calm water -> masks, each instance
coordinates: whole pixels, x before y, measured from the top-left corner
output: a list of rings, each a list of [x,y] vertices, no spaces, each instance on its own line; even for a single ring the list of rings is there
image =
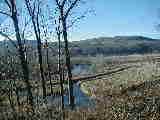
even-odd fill
[[[74,87],[74,92],[75,102],[75,106],[80,107],[90,107],[94,106],[94,100],[90,97],[85,94],[81,89],[79,83],[75,83],[73,87]],[[74,66],[73,67],[72,71],[73,75],[77,76],[86,75],[91,73],[90,69],[90,65],[86,64],[87,65],[83,64],[79,64]],[[47,99],[47,103],[50,105],[56,105],[54,104],[59,105],[60,103],[60,98],[62,97],[58,96],[48,96]],[[68,95],[66,90],[66,94],[64,96],[64,102],[65,106],[68,106]],[[22,92],[23,91],[19,92],[19,95],[24,96],[24,95],[26,96],[27,95],[27,91],[25,90]],[[36,96],[35,99],[35,103],[37,100],[38,98],[39,103],[42,99],[42,96]]]
[[[91,69],[91,65],[89,64],[75,64],[74,66],[73,64],[72,73],[72,74],[78,76],[92,74],[93,73]]]
[[[94,106],[94,100],[92,98],[88,96],[84,93],[83,92],[80,88],[81,87],[77,84],[74,85],[74,90],[75,104],[76,107],[90,107]],[[49,96],[48,99],[48,103],[51,104],[60,104],[60,96],[54,97]],[[68,106],[68,94],[65,94],[64,97],[64,102],[65,106]]]
[[[94,106],[94,100],[83,92],[81,89],[79,84],[78,83],[74,85],[74,89],[75,105],[78,107],[90,107]],[[92,65],[86,64],[78,64],[74,65],[72,70],[72,74],[75,76],[87,75],[92,73],[90,67]],[[49,101],[48,101],[51,105],[53,102],[53,101],[57,103],[58,104],[60,100],[60,96],[59,96],[55,98],[51,97],[48,97],[48,98]],[[68,94],[65,94],[64,97],[64,102],[67,107],[68,105]]]

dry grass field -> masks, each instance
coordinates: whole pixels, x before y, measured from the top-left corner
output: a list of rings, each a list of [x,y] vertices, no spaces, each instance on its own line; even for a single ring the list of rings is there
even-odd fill
[[[90,69],[92,70],[93,74],[106,72],[115,69],[127,66],[132,66],[132,67],[123,71],[110,75],[106,75],[87,82],[83,82],[79,83],[82,91],[94,100],[94,106],[88,107],[76,107],[73,111],[66,109],[65,112],[65,119],[68,120],[159,120],[160,116],[160,65],[159,54],[154,54],[152,55],[141,55],[119,56],[105,57],[101,56],[97,57],[79,58],[75,58],[78,62],[81,58],[80,62],[85,63],[88,59],[87,64],[91,64]],[[41,118],[42,120],[47,118],[50,119],[61,119],[60,114],[58,109],[57,111],[55,106],[45,106],[41,105],[34,108],[38,109],[36,113],[32,119],[36,119]],[[3,101],[9,102],[7,97],[2,98],[2,95],[0,101],[0,106],[5,108],[0,108],[1,114],[0,120],[8,116],[11,116],[7,118],[11,119],[15,116],[12,117],[11,113],[15,113],[10,108],[9,104],[3,103]],[[20,110],[22,113],[18,113],[19,116],[23,113],[27,115],[25,116],[30,116],[29,110],[30,110],[29,106],[26,107],[22,106],[27,110]],[[19,111],[17,107],[15,107],[16,111]],[[10,112],[3,112],[8,110]]]
[[[96,79],[96,80],[83,83],[81,85],[82,90],[90,96],[96,101],[95,108],[91,109],[80,109],[75,112],[70,113],[69,119],[78,120],[159,120],[160,116],[160,70],[159,55],[134,55],[130,56],[125,56],[108,58],[104,58],[103,65],[97,64],[97,71],[101,71],[103,68],[103,71],[108,70],[107,66],[117,67],[124,66],[134,66],[131,68],[126,70],[119,73],[108,76],[103,76],[103,78]],[[107,61],[112,60],[109,62]]]

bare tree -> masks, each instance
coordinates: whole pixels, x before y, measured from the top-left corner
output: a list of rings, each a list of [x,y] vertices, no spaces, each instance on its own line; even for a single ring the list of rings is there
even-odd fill
[[[81,0],[55,0],[59,14],[60,19],[62,28],[62,33],[65,45],[65,49],[66,63],[68,74],[68,79],[69,95],[69,103],[72,109],[74,106],[74,102],[73,87],[72,76],[71,67],[70,56],[70,52],[68,46],[68,33],[67,28],[68,26],[67,19],[71,13],[73,9],[74,8],[75,8],[80,1]]]
[[[28,92],[29,99],[29,103],[32,107],[34,105],[32,92],[31,91],[31,86],[29,82],[29,70],[27,60],[26,60],[24,47],[22,41],[22,39],[20,33],[19,25],[18,16],[16,2],[15,0],[4,0],[4,1],[8,7],[9,11],[10,12],[0,11],[0,13],[7,16],[11,18],[13,22],[14,28],[16,35],[17,44],[14,43],[10,38],[10,37],[5,34],[6,33],[0,32],[0,34],[8,39],[13,43],[15,47],[17,47],[19,55],[19,58],[20,60],[23,73],[23,78],[26,84]]]
[[[58,42],[58,68],[59,76],[60,84],[61,92],[60,90],[61,100],[61,105],[62,115],[62,119],[64,119],[64,110],[63,112],[64,108],[64,90],[63,83],[64,81],[63,80],[62,65],[62,57],[61,59],[62,53],[61,55],[62,51],[61,48],[62,50],[61,39],[61,35],[62,33],[60,29],[60,19],[56,20],[58,21],[55,20],[56,30]]]
[[[42,82],[43,94],[43,98],[45,99],[47,95],[46,90],[46,85],[44,72],[43,65],[42,53],[42,49],[41,45],[42,47],[41,33],[39,21],[40,7],[40,2],[39,0],[35,0],[31,1],[33,2],[33,4],[32,6],[29,0],[25,0],[25,3],[27,7],[29,14],[30,15],[34,30],[34,31],[36,38],[37,42],[38,56],[38,60],[40,67],[40,71]],[[37,7],[35,6],[37,5]],[[37,8],[37,10],[35,9]],[[37,1],[37,4],[36,3]]]
[[[50,86],[50,91],[52,96],[53,94],[53,89],[52,80],[51,69],[49,55],[49,44],[47,38],[45,41],[44,49],[45,47],[46,53],[46,57],[47,71],[47,78],[49,78]],[[45,38],[46,36],[47,31],[44,31],[44,32]]]

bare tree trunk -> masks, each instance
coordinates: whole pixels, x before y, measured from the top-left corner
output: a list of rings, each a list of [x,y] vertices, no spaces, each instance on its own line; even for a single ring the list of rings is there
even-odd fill
[[[60,81],[61,93],[60,92],[61,96],[61,105],[62,113],[63,115],[62,115],[64,119],[64,113],[63,114],[64,106],[64,95],[63,97],[64,92],[63,83],[62,70],[61,56],[61,41],[60,36],[61,38],[60,32],[58,29],[57,33],[58,39],[58,44],[59,42],[58,46],[59,44],[58,51],[58,65],[59,77]]]
[[[70,58],[70,54],[68,46],[67,30],[66,21],[66,20],[63,16],[63,11],[61,11],[62,22],[63,30],[64,31],[62,31],[65,44],[65,58],[66,56],[65,60],[66,58],[66,63],[68,74],[68,80],[69,94],[69,105],[72,107],[70,108],[74,108],[74,102],[73,87],[72,76],[71,67]]]
[[[43,98],[45,99],[47,95],[46,90],[46,84],[44,74],[43,64],[42,55],[42,51],[41,44],[42,46],[41,41],[40,33],[39,18],[38,20],[39,16],[39,10],[40,12],[39,3],[38,6],[38,12],[36,16],[35,15],[35,9],[31,7],[30,3],[29,5],[29,0],[25,0],[26,5],[29,13],[32,20],[32,22],[34,29],[35,34],[37,41],[38,58],[38,60],[40,67],[40,73],[42,81],[43,94]]]
[[[57,8],[55,8],[59,10],[59,15],[61,22],[62,28],[62,32],[65,45],[65,56],[66,64],[68,75],[68,80],[69,96],[69,104],[72,109],[74,108],[74,102],[73,87],[72,74],[71,67],[70,58],[70,54],[68,46],[67,30],[67,19],[70,15],[71,12],[73,8],[75,8],[77,4],[80,0],[75,0],[71,1],[65,0],[55,0],[56,4],[57,4]]]
[[[35,20],[32,20],[33,24],[36,37],[37,41],[38,56],[38,60],[40,67],[40,73],[42,81],[43,94],[43,98],[45,99],[47,95],[46,94],[46,84],[44,74],[43,64],[42,59],[42,52],[41,45],[42,45],[40,36],[37,34],[41,34],[39,33],[38,33],[35,22],[33,21]]]
[[[48,44],[47,39],[46,42],[46,57],[47,61],[46,59],[47,63],[48,73],[50,84],[50,88],[51,86],[50,91],[51,89],[51,93],[53,96],[53,91],[52,80],[51,73],[51,69],[49,61],[49,57]]]
[[[31,86],[29,82],[29,71],[28,67],[27,62],[25,59],[25,55],[22,47],[20,35],[18,31],[19,31],[18,25],[16,21],[17,21],[15,18],[14,24],[16,33],[16,37],[18,41],[19,50],[18,48],[19,53],[19,57],[21,61],[21,63],[23,74],[24,79],[26,84],[27,84],[27,88],[29,96],[29,102],[33,107],[33,98],[31,90]]]
[[[18,25],[18,21],[16,7],[14,1],[15,0],[11,0],[12,10],[12,16],[11,16],[13,21],[16,34],[16,38],[18,43],[18,48],[19,56],[21,63],[23,74],[23,78],[25,81],[27,87],[29,98],[29,103],[33,108],[33,96],[31,90],[31,86],[29,82],[29,73],[28,64],[25,58],[25,54],[23,48],[22,42],[20,34],[19,26]]]

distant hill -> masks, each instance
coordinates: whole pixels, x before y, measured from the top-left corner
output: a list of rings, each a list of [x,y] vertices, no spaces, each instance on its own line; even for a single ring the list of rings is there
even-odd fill
[[[70,42],[69,45],[71,52],[72,56],[87,56],[85,55],[95,56],[99,54],[108,55],[121,55],[136,54],[155,53],[159,53],[160,51],[160,40],[158,39],[154,39],[146,37],[140,36],[117,36],[113,37],[102,37],[77,41]],[[49,44],[52,52],[54,51],[55,53],[57,50],[58,46],[57,42],[53,42]],[[25,41],[34,48],[32,49],[36,49],[36,41],[34,40]],[[0,41],[0,53],[2,53],[4,46],[4,41]],[[8,41],[9,49],[14,49],[13,45],[9,42]],[[56,52],[55,54],[57,54]]]
[[[117,36],[113,37],[104,37],[89,39],[80,41],[72,42],[71,45],[72,53],[74,56],[77,55],[90,55],[94,56],[98,54],[109,55],[119,55],[136,54],[153,53],[160,52],[160,40],[158,39],[154,39],[146,37],[140,36]]]

